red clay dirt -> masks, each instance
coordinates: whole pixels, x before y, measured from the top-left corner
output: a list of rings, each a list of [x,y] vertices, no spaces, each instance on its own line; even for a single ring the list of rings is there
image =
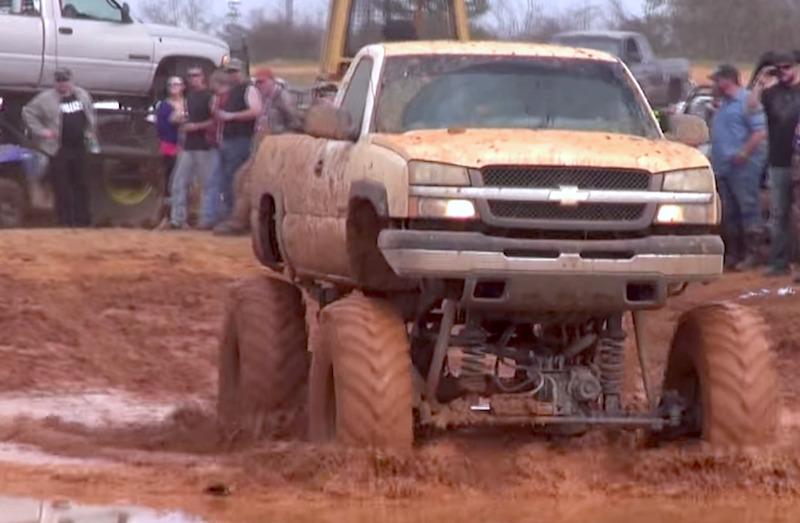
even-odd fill
[[[546,440],[521,429],[435,435],[408,455],[314,447],[301,442],[279,441],[231,449],[218,445],[213,414],[216,379],[217,342],[227,286],[238,277],[257,272],[248,239],[222,239],[203,234],[117,230],[77,231],[0,232],[0,396],[110,391],[145,400],[187,404],[163,422],[125,426],[87,426],[59,418],[58,411],[45,419],[0,419],[0,442],[32,444],[51,454],[106,460],[106,465],[65,466],[0,463],[0,484],[4,493],[43,496],[68,496],[87,502],[133,501],[162,508],[181,508],[215,521],[438,521],[444,520],[515,521],[630,521],[645,513],[644,521],[764,521],[796,521],[800,510],[800,349],[800,294],[781,296],[778,289],[792,285],[789,280],[765,281],[756,274],[730,275],[712,285],[691,287],[664,310],[648,314],[647,328],[653,383],[659,383],[672,330],[679,313],[694,304],[722,299],[739,300],[748,292],[770,289],[769,295],[742,299],[765,315],[774,339],[784,410],[781,442],[773,448],[750,454],[725,454],[698,448],[643,449],[638,434],[610,435],[595,433],[573,440]],[[630,404],[645,404],[633,343],[629,343],[627,399]],[[231,496],[219,498],[204,493],[205,486],[219,481],[232,488]]]

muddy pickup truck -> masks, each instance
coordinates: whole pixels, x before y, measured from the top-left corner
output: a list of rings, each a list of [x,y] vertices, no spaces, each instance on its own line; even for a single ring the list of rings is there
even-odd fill
[[[556,44],[600,50],[618,57],[628,66],[636,79],[642,87],[651,105],[655,107],[664,107],[681,101],[689,92],[692,86],[691,79],[691,63],[685,59],[658,59],[655,55],[648,39],[640,33],[612,31],[581,31],[556,34],[551,41]]]
[[[673,141],[665,137],[638,84],[618,58],[599,51],[519,43],[437,42],[380,43],[364,47],[354,58],[333,104],[310,108],[304,135],[283,135],[261,142],[249,177],[254,255],[270,271],[241,281],[231,292],[220,350],[218,414],[228,435],[243,434],[242,427],[264,429],[307,411],[311,439],[370,447],[406,448],[427,429],[500,424],[525,425],[562,434],[579,434],[592,427],[646,429],[656,441],[693,437],[722,445],[758,445],[773,438],[778,423],[778,400],[765,325],[756,313],[735,303],[702,304],[683,313],[674,336],[661,394],[651,384],[648,340],[644,336],[645,311],[659,308],[692,283],[712,281],[722,275],[723,244],[717,232],[720,210],[713,172],[706,157],[693,147],[708,139],[708,127],[698,118],[682,114],[670,123]],[[644,394],[639,406],[624,401],[626,338],[634,331]],[[313,324],[308,366],[305,303],[321,307]],[[308,407],[302,406],[308,382]]]
[[[152,100],[152,92],[162,90],[169,75],[183,74],[190,65],[199,65],[210,69],[219,66],[229,59],[229,45],[220,39],[181,28],[142,23],[134,19],[127,4],[119,4],[114,0],[0,0],[0,96],[10,98],[14,95],[29,95],[53,84],[54,70],[64,65],[72,70],[76,82],[98,98],[108,98],[116,100],[143,100],[146,107]]]

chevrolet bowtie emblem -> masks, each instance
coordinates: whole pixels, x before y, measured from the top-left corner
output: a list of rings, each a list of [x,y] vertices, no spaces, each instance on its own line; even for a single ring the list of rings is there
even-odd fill
[[[588,199],[588,192],[582,191],[576,186],[560,186],[558,190],[552,191],[549,196],[549,200],[558,202],[562,206],[577,206],[579,203]]]

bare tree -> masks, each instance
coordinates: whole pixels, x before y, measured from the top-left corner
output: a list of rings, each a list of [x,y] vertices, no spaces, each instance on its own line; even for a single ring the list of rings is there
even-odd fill
[[[142,16],[152,22],[183,27],[194,30],[207,31],[211,29],[212,23],[208,15],[210,11],[209,0],[149,0],[142,5]]]

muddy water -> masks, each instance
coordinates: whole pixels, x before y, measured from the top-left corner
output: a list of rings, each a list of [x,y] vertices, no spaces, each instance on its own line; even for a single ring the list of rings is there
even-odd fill
[[[144,508],[128,507],[100,507],[82,506],[67,504],[52,504],[31,499],[0,497],[0,523],[67,523],[206,523],[199,518],[180,512],[158,512]]]

